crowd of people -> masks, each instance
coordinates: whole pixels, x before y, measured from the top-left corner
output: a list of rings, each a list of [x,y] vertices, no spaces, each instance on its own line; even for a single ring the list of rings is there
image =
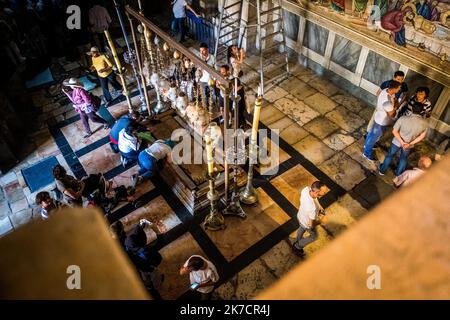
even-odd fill
[[[81,180],[69,175],[64,167],[57,165],[53,169],[56,187],[53,198],[48,192],[39,192],[36,197],[36,203],[40,208],[42,219],[48,219],[56,211],[66,206],[100,206],[104,210],[105,203],[132,202],[136,200],[133,196],[135,188],[144,181],[153,177],[164,166],[164,162],[171,162],[171,152],[176,143],[171,140],[146,141],[138,134],[148,130],[145,122],[138,112],[127,114],[116,120],[112,127],[97,114],[99,104],[95,97],[85,90],[79,80],[72,78],[63,83],[73,91],[63,90],[79,114],[86,132],[85,139],[92,134],[88,120],[103,124],[105,130],[109,129],[110,146],[115,153],[120,154],[123,166],[136,162],[139,166],[139,172],[132,176],[131,187],[120,186],[115,189],[112,197],[108,194],[112,185],[100,174],[92,174]],[[399,159],[393,182],[396,187],[408,186],[431,166],[432,161],[430,157],[423,155],[419,160],[417,167],[407,171],[408,157],[413,147],[425,139],[432,106],[428,98],[430,90],[426,87],[418,87],[409,97],[409,89],[404,80],[405,74],[398,70],[391,79],[382,83],[377,93],[377,106],[367,128],[363,156],[371,162],[376,161],[373,150],[380,139],[386,131],[392,128],[393,139],[389,149],[378,169],[378,174],[383,175],[389,170],[394,157],[399,153]],[[110,226],[112,237],[117,240],[135,266],[148,290],[157,296],[157,291],[165,277],[158,269],[163,259],[157,249],[162,236],[155,224],[142,218],[139,224],[126,232],[123,224],[119,219]],[[305,256],[304,248],[317,239],[317,226],[325,221],[325,211],[318,200],[326,191],[325,183],[316,181],[300,191],[300,205],[297,216],[299,224],[296,240],[292,243],[292,251],[301,258]],[[217,270],[212,262],[201,256],[193,255],[181,267],[179,273],[190,277],[190,289],[201,299],[210,299],[215,285],[220,279]],[[237,110],[239,128],[245,128],[245,90],[239,79],[243,74],[242,67],[245,57],[245,51],[232,44],[228,49],[228,61],[219,67],[220,75],[232,82],[231,94],[237,93],[241,98],[236,106]],[[97,72],[107,105],[112,101],[108,86],[110,83],[115,90],[120,90],[120,86],[116,80],[113,65],[107,56],[101,54],[98,47],[91,47],[89,54],[92,58],[91,70]],[[207,106],[211,96],[222,114],[224,110],[224,96],[218,85],[211,85],[211,76],[206,70],[202,70],[198,79],[202,93],[203,104]],[[185,36],[184,22],[186,9],[193,11],[184,0],[172,1],[174,16],[173,29],[180,32],[182,42]],[[111,22],[107,12],[95,5],[91,17],[102,15],[94,26],[98,30]],[[198,56],[209,66],[213,67],[213,58],[206,43],[201,43]],[[104,44],[99,40],[98,46],[104,50]],[[234,117],[230,112],[229,119]]]

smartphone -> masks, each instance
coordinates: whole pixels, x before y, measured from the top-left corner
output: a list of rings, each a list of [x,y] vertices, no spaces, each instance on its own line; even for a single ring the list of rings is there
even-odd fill
[[[192,290],[196,290],[199,286],[200,284],[196,282],[195,282],[191,284],[190,289]]]

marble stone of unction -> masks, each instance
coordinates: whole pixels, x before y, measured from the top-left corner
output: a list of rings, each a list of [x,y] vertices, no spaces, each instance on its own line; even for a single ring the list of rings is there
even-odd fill
[[[336,108],[325,115],[329,119],[343,129],[348,132],[352,132],[360,127],[366,123],[362,118],[355,114],[349,111],[342,106],[337,106]]]
[[[202,250],[190,233],[186,233],[181,236],[164,247],[159,252],[163,258],[161,263],[158,267],[159,270],[163,271],[165,277],[161,287],[158,291],[161,296],[164,300],[174,300],[181,296],[185,292],[187,291],[190,285],[189,275],[185,275],[183,276],[179,274],[179,270],[189,257],[193,255],[200,255],[206,259],[210,260]]]
[[[289,220],[290,216],[286,213],[271,199],[269,195],[257,187],[258,201],[255,206],[249,206],[243,205],[243,208],[247,215],[246,221],[236,218],[226,219],[226,228],[222,231],[217,231],[205,230],[209,237],[228,261],[231,261],[264,237]]]
[[[319,168],[325,173],[339,185],[348,191],[352,189],[359,183],[365,179],[366,177],[365,173],[360,164],[351,158],[343,152],[339,152],[329,159],[321,164]]]
[[[318,139],[311,135],[309,135],[292,146],[302,155],[307,159],[316,165],[318,165],[330,158],[335,154],[335,151]]]
[[[148,203],[138,208],[129,214],[119,220],[123,223],[125,231],[128,232],[134,228],[138,224],[141,219],[146,219],[155,224],[158,229],[160,233],[164,233],[170,230],[181,223],[179,219],[161,195],[157,197]]]
[[[310,186],[313,182],[319,180],[299,164],[292,168],[275,178],[271,180],[271,184],[280,192],[282,193],[284,197],[290,201],[294,207],[299,208],[300,202],[300,193],[303,188],[307,186]]]
[[[337,105],[337,103],[321,93],[317,93],[315,94],[310,96],[304,100],[305,103],[312,108],[322,114],[324,114],[334,109]]]
[[[112,151],[110,146],[107,144],[98,148],[79,158],[79,160],[85,170],[89,174],[93,174],[101,172],[104,173],[117,167],[121,164],[120,156]]]
[[[303,102],[299,100],[292,96],[289,95],[280,99],[275,102],[275,106],[285,114],[292,118],[294,120],[301,125],[303,125],[320,115],[318,112],[308,106]]]

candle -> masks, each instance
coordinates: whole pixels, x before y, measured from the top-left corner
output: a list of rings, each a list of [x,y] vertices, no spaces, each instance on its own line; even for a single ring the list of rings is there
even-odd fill
[[[260,85],[258,85],[257,96],[260,97],[261,95],[261,89]]]
[[[106,37],[115,61],[119,73],[122,73],[122,68],[120,60],[118,57],[114,44],[112,40],[108,31],[106,29],[104,32]]]
[[[260,114],[262,101],[261,97],[258,97],[255,102],[254,112],[253,119],[252,129],[251,138],[251,144],[256,145],[257,139],[257,135],[259,123]]]
[[[213,153],[212,142],[210,135],[206,134],[205,136],[206,148],[207,159],[208,171],[209,175],[212,176],[214,169]]]
[[[234,78],[235,82],[234,89],[234,96],[237,97],[237,78]]]

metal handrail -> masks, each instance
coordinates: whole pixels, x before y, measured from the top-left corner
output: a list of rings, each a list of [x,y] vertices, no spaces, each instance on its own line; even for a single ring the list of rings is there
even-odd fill
[[[128,5],[124,8],[128,14],[147,26],[150,30],[156,34],[170,46],[170,47],[175,49],[188,58],[198,67],[203,70],[207,72],[222,85],[226,88],[230,88],[231,84],[229,80],[225,78],[217,71],[202,60],[192,52],[178,42],[157,26],[144,16],[134,9]]]

